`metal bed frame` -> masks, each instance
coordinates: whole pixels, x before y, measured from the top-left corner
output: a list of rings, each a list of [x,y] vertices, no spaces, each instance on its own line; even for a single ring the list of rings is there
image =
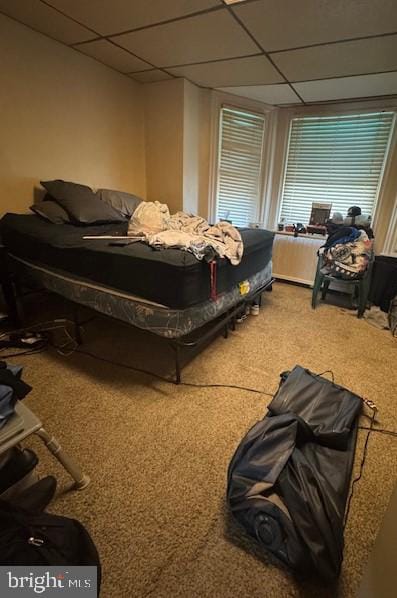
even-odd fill
[[[186,335],[173,339],[167,339],[149,330],[138,329],[148,334],[164,339],[174,352],[175,376],[175,384],[181,384],[182,360],[182,349],[190,349],[196,352],[209,340],[215,337],[219,332],[223,331],[224,338],[227,339],[229,335],[229,330],[235,331],[236,319],[248,302],[257,301],[261,305],[263,291],[272,291],[272,286],[276,279],[272,278],[251,294],[248,298],[244,298],[240,301],[236,305],[203,326]],[[73,313],[74,335],[76,341],[79,345],[83,344],[82,331],[82,327],[87,321],[80,321],[79,316],[79,304],[65,299],[74,305]],[[112,319],[120,322],[121,320],[100,312],[96,312],[101,316]],[[124,324],[133,328],[139,328],[132,324],[124,322]],[[204,333],[202,329],[209,327]],[[199,336],[195,337],[198,332]],[[89,309],[85,305],[85,309]]]
[[[229,329],[235,330],[236,319],[248,302],[256,301],[260,304],[263,291],[271,291],[275,279],[272,278],[246,297],[241,297],[241,301],[213,320],[185,335],[174,339],[168,339],[149,330],[144,330],[144,332],[154,335],[158,338],[164,338],[173,351],[175,360],[175,384],[181,384],[182,358],[182,350],[187,348],[197,353],[205,343],[222,331],[224,338],[228,338]],[[23,328],[23,311],[21,307],[23,297],[30,293],[23,293],[21,281],[8,269],[2,268],[1,282],[10,319],[16,328]],[[54,292],[44,288],[39,291],[57,294],[73,306],[73,315],[74,335],[76,343],[80,345],[83,343],[82,326],[89,320],[81,321],[79,317],[79,308],[91,309]],[[98,311],[98,315],[119,321],[123,321]],[[133,324],[124,322],[128,326],[139,328]]]

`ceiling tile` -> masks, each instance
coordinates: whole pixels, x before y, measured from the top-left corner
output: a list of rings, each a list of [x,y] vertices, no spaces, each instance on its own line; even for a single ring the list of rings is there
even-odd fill
[[[390,95],[397,94],[397,72],[376,74],[315,81],[310,81],[294,84],[295,88],[305,101],[311,102],[333,100],[357,98],[365,98],[375,96]]]
[[[141,71],[154,68],[151,65],[143,61],[108,41],[102,39],[79,45],[75,48],[80,51],[99,60],[107,65],[125,73],[129,73],[133,71]]]
[[[396,0],[282,0],[259,0],[255,2],[238,5],[232,9],[261,44],[266,51],[272,51],[365,36],[397,32],[397,15]]]
[[[44,4],[39,0],[0,0],[0,11],[9,16],[40,32],[60,41],[67,44],[75,43],[94,38],[95,34],[77,23]]]
[[[172,77],[166,73],[157,69],[136,73],[129,75],[134,79],[140,82],[144,83],[148,83],[161,81],[171,79]]]
[[[348,75],[373,73],[379,71],[386,71],[397,70],[397,35],[388,36],[320,46],[272,54],[272,58],[287,78],[291,81],[303,81],[311,79],[318,79]]]
[[[256,45],[230,14],[226,9],[206,14],[197,16],[119,36],[114,38],[116,42],[157,66],[175,66],[189,63],[226,58],[231,58],[255,53],[259,50]]]
[[[220,5],[218,0],[46,0],[52,5],[103,35],[114,34],[183,16]]]
[[[170,72],[180,77],[185,77],[199,85],[211,87],[265,84],[277,83],[283,81],[281,76],[265,56],[255,56],[236,59],[178,67],[169,69]]]
[[[222,91],[233,94],[271,104],[290,104],[301,103],[300,99],[293,91],[288,84],[279,84],[277,85],[242,86],[238,87],[228,87],[218,88]]]

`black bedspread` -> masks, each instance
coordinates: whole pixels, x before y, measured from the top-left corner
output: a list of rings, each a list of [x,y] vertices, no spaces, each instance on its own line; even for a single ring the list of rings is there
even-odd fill
[[[10,253],[23,259],[55,269],[159,303],[175,309],[183,309],[206,301],[210,296],[210,271],[207,263],[199,261],[190,253],[176,249],[156,250],[142,242],[122,247],[110,246],[107,240],[84,240],[83,235],[122,235],[127,233],[127,223],[84,227],[79,227],[68,224],[56,225],[49,223],[35,215],[14,214],[8,213],[0,220],[0,232],[3,242]],[[239,266],[232,266],[227,259],[218,260],[217,275],[217,292],[222,293],[264,268],[271,258],[274,233],[256,229],[241,229],[244,245],[244,256]]]

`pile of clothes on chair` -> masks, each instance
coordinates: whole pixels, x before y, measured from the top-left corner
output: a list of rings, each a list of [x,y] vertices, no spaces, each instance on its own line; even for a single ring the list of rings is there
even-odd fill
[[[350,280],[360,278],[366,272],[373,250],[373,232],[369,225],[368,219],[359,218],[361,215],[361,209],[355,206],[349,209],[347,218],[338,220],[337,215],[334,215],[332,220],[327,225],[329,233],[326,243],[320,248],[319,253],[323,258],[323,265],[322,272],[345,280]]]

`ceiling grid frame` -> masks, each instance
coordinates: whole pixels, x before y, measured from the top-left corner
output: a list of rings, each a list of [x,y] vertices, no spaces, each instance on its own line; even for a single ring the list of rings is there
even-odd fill
[[[295,55],[292,53],[307,50],[334,46],[337,53],[338,44],[345,44],[346,49],[349,42],[365,42],[365,40],[374,40],[374,44],[378,44],[382,47],[380,40],[388,38],[397,37],[397,32],[390,29],[397,29],[397,8],[392,7],[388,0],[374,0],[380,7],[385,6],[386,11],[385,15],[376,16],[376,23],[372,26],[367,15],[363,13],[358,24],[354,22],[347,26],[343,26],[343,13],[329,13],[333,19],[333,29],[327,39],[320,39],[324,32],[324,19],[320,13],[319,17],[323,21],[317,30],[315,24],[313,31],[304,24],[305,30],[310,32],[307,41],[316,40],[311,43],[301,44],[287,43],[285,47],[266,49],[247,23],[247,19],[242,17],[246,12],[245,7],[251,14],[263,14],[264,9],[270,6],[261,0],[244,0],[228,4],[223,0],[207,0],[201,11],[197,9],[198,3],[194,0],[190,1],[191,12],[189,12],[189,3],[182,4],[177,0],[171,0],[170,4],[171,8],[170,14],[174,16],[164,20],[165,13],[162,4],[158,4],[159,0],[151,0],[150,7],[154,9],[152,15],[148,21],[140,6],[134,13],[134,7],[127,9],[127,13],[118,13],[128,15],[137,13],[140,25],[133,27],[133,23],[126,23],[122,29],[116,30],[110,29],[106,34],[98,30],[89,19],[90,13],[79,11],[80,5],[72,2],[70,11],[65,8],[63,0],[25,0],[26,8],[26,14],[21,14],[22,8],[13,8],[14,2],[10,0],[0,0],[0,12],[64,44],[133,79],[136,73],[136,80],[149,81],[182,76],[200,87],[211,87],[225,90],[241,88],[241,92],[243,96],[247,87],[262,87],[265,94],[266,89],[275,93],[277,85],[287,85],[299,100],[298,104],[312,103],[311,95],[316,96],[315,92],[310,90],[310,83],[316,83],[319,88],[324,80],[324,90],[328,90],[331,80],[340,80],[341,92],[333,95],[329,100],[325,99],[317,100],[319,102],[351,101],[374,97],[393,97],[397,95],[397,84],[395,87],[393,73],[397,73],[397,65],[394,69],[394,62],[390,55],[382,62],[381,49],[379,53],[379,67],[375,59],[370,70],[364,72],[359,60],[360,52],[357,51],[357,66],[353,63],[347,73],[338,73],[337,66],[331,74],[321,75],[321,60],[319,60],[317,68],[319,72],[317,77],[314,69],[310,76],[304,73],[305,77],[297,77],[293,75],[293,64],[299,59],[299,54]],[[232,29],[228,32],[229,38],[229,48],[222,57],[221,53],[213,58],[183,62],[177,61],[177,64],[163,64],[158,60],[152,60],[142,52],[135,52],[121,44],[116,38],[121,35],[144,31],[174,23],[184,23],[188,19],[195,19],[204,15],[221,14],[228,13],[247,38],[251,41],[258,51],[254,52],[248,50],[251,46],[243,42],[245,36],[240,36],[240,49],[236,43],[238,55],[230,56],[230,41],[235,33]],[[45,6],[48,11],[54,11],[59,17],[59,24],[54,16],[54,23],[62,29],[62,22],[67,30],[68,21],[81,29],[81,38],[85,30],[88,39],[74,39],[66,41],[48,32],[48,23],[40,30],[40,24],[35,26],[29,23],[29,10],[31,21],[34,4]],[[261,70],[260,61],[248,60],[247,65],[256,63],[258,68],[251,67],[251,73],[247,75],[241,65],[235,80],[226,85],[216,85],[216,73],[220,73],[222,69],[222,63],[227,63],[228,72],[233,73],[234,61],[244,61],[250,58],[254,59],[262,56],[266,59]],[[354,95],[354,90],[349,92],[350,96],[345,98],[341,96],[344,84],[355,87],[351,80],[358,77],[357,88],[364,91],[368,88],[369,95]],[[385,88],[378,89],[374,94],[370,88],[370,81],[385,81]],[[106,57],[106,44],[92,44],[101,40],[117,48],[119,52],[112,51],[109,46],[109,58]],[[203,68],[190,69],[189,76],[178,73],[178,69],[200,66]],[[293,33],[291,41],[303,41],[303,32]],[[99,58],[84,51],[84,46],[90,47],[90,43],[94,53],[104,54]],[[279,60],[283,66],[277,63],[277,58],[289,52],[292,59]],[[336,26],[338,22],[342,22],[341,38],[333,39],[339,31]],[[303,0],[303,8],[307,11],[314,0]],[[135,69],[126,71],[128,67],[128,55],[131,55],[131,65]],[[367,0],[363,0],[363,7],[368,6],[371,11],[374,3],[369,4]],[[325,13],[333,8],[333,4],[330,0],[329,5],[325,4]],[[105,16],[101,15],[100,20],[96,19],[97,24],[101,25],[106,17],[106,12]],[[91,10],[95,11],[99,6],[93,1]],[[391,76],[382,78],[370,77],[374,75],[387,75]],[[102,0],[103,5],[110,7],[112,3]],[[309,89],[308,95],[302,94],[302,89]],[[195,72],[201,74],[197,81],[194,77]],[[343,1],[333,3],[343,7]],[[273,14],[273,19],[278,19],[278,12]],[[367,87],[362,78],[368,77]],[[285,101],[280,104],[274,101],[274,105],[286,105]],[[198,44],[197,56],[200,56],[200,45]],[[257,30],[256,23],[252,21],[253,28]],[[49,13],[44,10],[42,19]],[[358,33],[353,37],[347,33]],[[391,66],[391,68],[382,69],[382,65],[387,67]],[[391,48],[392,41],[388,45],[384,46]],[[276,81],[279,75],[282,81]],[[205,69],[205,65],[209,65],[208,70]],[[313,86],[311,90],[315,90],[317,86]],[[69,31],[74,31],[71,25]],[[325,57],[329,50],[325,50]],[[192,58],[196,57],[193,51]],[[253,81],[247,84],[246,80]],[[379,24],[379,30],[375,29]],[[219,34],[222,35],[222,27]],[[49,14],[48,19],[52,22]],[[69,37],[74,35],[70,32]],[[177,50],[176,55],[180,58]],[[135,65],[133,58],[137,61]],[[269,67],[264,68],[268,63]],[[117,19],[112,21],[117,23]],[[277,40],[273,34],[273,39]],[[343,59],[339,61],[343,64]],[[359,72],[354,72],[355,68]],[[382,93],[385,89],[386,93]]]
[[[249,30],[234,11],[231,5],[227,5],[228,10],[229,10],[241,27],[243,27],[255,42],[262,51],[265,56],[266,56],[273,66],[279,73],[283,78],[285,82],[298,97],[303,104],[306,104],[302,98],[299,94],[294,88],[292,84],[288,80],[284,74],[274,62],[268,53],[264,49],[255,37]]]

